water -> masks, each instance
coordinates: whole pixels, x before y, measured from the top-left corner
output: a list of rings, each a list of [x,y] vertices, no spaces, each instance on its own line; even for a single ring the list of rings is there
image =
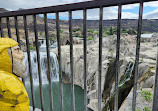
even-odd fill
[[[153,34],[141,34],[141,37],[145,38],[149,38],[152,37]]]
[[[40,57],[40,62],[41,72],[42,80],[42,84],[48,84],[48,80],[47,73],[48,72],[47,67],[48,67],[47,62],[46,44],[46,40],[39,40],[40,44],[40,48],[39,46],[40,52],[39,51]],[[52,76],[52,79],[55,83],[55,81],[59,81],[59,76],[58,69],[59,69],[58,65],[58,61],[55,53],[51,52],[50,53],[50,70],[51,70],[50,72]],[[31,51],[30,55],[31,57],[32,73],[33,77],[34,85],[39,85],[38,67],[37,62],[37,56],[36,51]],[[29,76],[29,69],[27,68],[26,72],[26,76],[25,81],[26,79],[26,84],[29,84],[30,77]],[[27,53],[25,51],[24,53],[25,57],[24,61],[27,67],[28,67]]]
[[[141,34],[141,37],[144,38],[151,38],[153,34],[152,33],[150,34]],[[132,35],[135,37],[137,37],[137,35]]]
[[[46,40],[40,40],[40,45],[41,43],[40,50],[41,51],[46,51]],[[55,48],[57,47],[57,42],[54,42],[53,44],[48,47],[52,48],[50,49]],[[49,43],[50,45],[50,40]]]
[[[84,111],[84,90],[80,87],[75,85],[75,105],[76,111]],[[53,95],[53,101],[54,111],[60,111],[60,91],[59,82],[54,82],[52,83]],[[71,111],[71,85],[69,84],[65,84],[63,85],[64,101],[64,111]],[[46,84],[44,86],[43,84],[43,89],[44,93],[43,91],[44,95],[43,93],[44,99],[44,107],[45,111],[50,111],[50,105],[49,90],[49,86],[50,85]],[[37,108],[41,109],[40,102],[40,96],[39,89],[36,85],[36,87],[34,87],[35,97],[35,104]],[[30,105],[32,106],[31,96],[31,92],[29,84],[28,86],[27,84],[26,89],[27,90],[30,100]],[[91,111],[90,108],[89,111]]]
[[[59,81],[58,66],[58,61],[56,56],[57,55],[52,52],[50,52],[50,68],[53,82],[54,81]],[[40,52],[40,60],[41,72],[42,80],[42,84],[48,84],[47,71],[48,71],[47,68],[47,56],[46,52]],[[34,85],[38,85],[39,83],[38,70],[37,59],[37,55],[35,51],[31,51],[30,56],[31,54],[31,61],[32,69],[32,73],[33,77]],[[26,73],[26,83],[27,85],[30,79],[29,76],[29,70],[27,67]],[[25,54],[25,58],[24,60],[26,65],[28,68],[27,54],[25,51],[24,56]]]
[[[42,81],[43,91],[44,105],[45,111],[50,111],[50,106],[49,89],[47,73],[47,61],[46,46],[46,42],[45,40],[41,40],[40,53],[40,59],[41,71]],[[59,78],[59,74],[58,69],[59,69],[58,65],[58,61],[56,56],[57,55],[52,52],[50,52],[50,68],[52,76],[53,84],[52,82],[53,97],[53,101],[54,111],[60,111],[60,95]],[[40,99],[39,82],[37,60],[37,56],[36,51],[31,51],[30,55],[31,55],[32,74],[33,78],[34,91],[35,99],[35,103],[37,108],[41,109],[40,103]],[[76,111],[83,111],[84,105],[84,90],[80,87],[75,85],[75,105]],[[64,111],[71,111],[71,84],[63,84],[64,102]],[[27,54],[25,51],[25,57],[24,61],[27,67],[26,76],[25,81],[26,89],[28,93],[30,101],[30,106],[32,106],[31,92],[30,83],[29,72],[28,67]],[[55,48],[57,45],[57,43],[54,43],[54,44],[49,47],[51,48]]]

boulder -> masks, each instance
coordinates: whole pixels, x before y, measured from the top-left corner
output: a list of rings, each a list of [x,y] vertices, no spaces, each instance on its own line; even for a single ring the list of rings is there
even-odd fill
[[[146,100],[144,96],[145,96],[144,94],[143,96],[143,91],[145,91],[149,93],[149,95],[147,95],[150,99],[152,99],[153,91],[153,89],[151,88],[143,88],[141,92],[141,90],[137,90],[136,106],[136,110],[140,111],[144,111],[145,107],[146,109],[150,109],[151,111],[152,105],[152,101],[150,100]],[[132,107],[133,92],[133,89],[132,89],[129,94],[125,100],[122,104],[119,110],[120,111],[131,111]]]
[[[155,76],[150,76],[152,77],[146,78],[148,79],[144,81],[142,87],[143,88],[152,88],[154,85],[155,80]]]

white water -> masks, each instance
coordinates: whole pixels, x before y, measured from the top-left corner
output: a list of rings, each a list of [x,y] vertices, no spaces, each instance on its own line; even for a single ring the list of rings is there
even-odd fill
[[[46,44],[45,40],[42,40],[41,43],[40,50],[39,55],[40,53],[40,60],[41,72],[42,80],[42,84],[48,84],[47,71],[48,70],[47,65],[47,58],[46,47],[45,42]],[[51,52],[50,53],[50,72],[52,76],[52,80],[53,82],[55,81],[59,81],[58,65],[58,61],[55,53]],[[32,75],[33,79],[33,83],[34,85],[38,85],[39,83],[38,69],[37,60],[37,56],[36,51],[31,51],[30,53],[31,59]],[[28,63],[27,56],[27,52],[24,52],[25,57],[24,61],[27,67],[25,82],[27,84],[31,83],[30,82],[29,72]]]
[[[154,35],[152,33],[150,34],[141,34],[141,37],[144,38],[150,38]],[[137,37],[137,35],[134,35],[132,36]]]
[[[141,34],[141,37],[146,38],[151,38],[153,34]]]

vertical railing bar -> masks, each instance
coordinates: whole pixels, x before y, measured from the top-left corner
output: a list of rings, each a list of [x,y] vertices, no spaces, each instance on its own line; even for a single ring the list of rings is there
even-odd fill
[[[47,66],[48,70],[49,82],[49,89],[50,103],[50,110],[53,111],[53,96],[52,93],[53,95],[52,90],[52,74],[49,72],[51,72],[50,69],[50,49],[49,44],[50,46],[49,42],[48,29],[48,24],[47,17],[47,13],[45,13],[44,16],[45,30],[46,43],[47,55],[47,60],[48,68]]]
[[[62,73],[62,67],[61,62],[62,64],[61,55],[61,46],[60,33],[59,19],[59,12],[56,12],[56,24],[57,36],[58,50],[58,54],[59,68],[59,75],[60,89],[60,111],[64,111],[63,98],[63,86]]]
[[[19,33],[18,27],[19,29],[18,24],[17,16],[14,17],[15,23],[15,27],[17,39],[17,41],[19,44],[20,50],[21,48],[21,46]]]
[[[115,82],[115,96],[114,107],[114,111],[118,111],[118,83],[119,79],[118,81],[119,75],[119,61],[120,47],[120,42],[121,28],[121,18],[122,10],[122,6],[121,3],[118,7],[118,14],[117,29],[117,36],[116,51],[116,67],[115,71],[116,69]]]
[[[135,111],[136,103],[136,99],[137,89],[137,85],[138,73],[139,59],[140,45],[141,34],[142,26],[142,22],[143,8],[143,1],[141,0],[139,9],[139,13],[138,28],[137,39],[136,52],[135,67],[134,82],[133,96],[132,107],[132,111]]]
[[[2,34],[2,18],[0,18],[0,31],[1,37],[3,37]]]
[[[157,50],[157,54],[156,67],[155,72],[156,70],[155,75],[155,80],[154,89],[153,98],[153,102],[152,111],[158,111],[158,47]],[[157,47],[158,45],[158,38],[157,40]]]
[[[8,34],[9,38],[12,38],[11,33],[9,20],[9,17],[6,17],[7,24]]]
[[[101,109],[102,99],[102,94],[101,85],[102,71],[102,38],[103,24],[103,7],[100,7],[100,13],[99,28],[99,64],[98,73],[99,71],[98,75],[99,73],[98,78],[98,111],[99,111],[103,110]]]
[[[71,103],[72,109],[71,107],[72,111],[75,111],[75,103],[74,88],[74,69],[73,64],[74,66],[73,61],[73,45],[72,30],[72,11],[69,11],[69,32],[70,46],[70,63],[71,77]]]
[[[0,18],[0,32],[1,30],[0,34],[1,32],[1,37],[4,37],[2,25],[2,18]]]
[[[15,27],[17,39],[17,41],[19,44],[20,50],[21,48],[21,46],[19,34],[18,25],[17,16],[14,17]],[[26,79],[22,78],[22,82],[24,83],[25,86],[25,80]]]
[[[6,17],[7,26],[8,32],[8,37],[11,38],[12,38],[11,33],[10,26],[9,17]],[[13,67],[14,63],[13,65],[13,60],[12,51],[10,47],[11,52],[12,64],[12,69],[11,69],[13,73]]]
[[[33,83],[32,70],[31,60],[30,51],[29,42],[28,33],[27,24],[27,20],[26,15],[23,16],[24,21],[24,25],[25,35],[26,43],[27,51],[28,63],[29,73],[30,79],[31,89],[31,93],[32,99],[33,111],[35,108],[35,101],[34,90]]]
[[[35,40],[36,48],[37,58],[38,68],[39,82],[40,93],[41,105],[41,110],[44,111],[44,105],[43,94],[42,81],[41,71],[40,60],[39,46],[38,43],[38,36],[37,27],[36,14],[33,15],[34,28]]]
[[[87,111],[87,9],[83,9],[83,35],[84,41],[83,46],[84,48],[83,47],[84,55],[84,111]]]

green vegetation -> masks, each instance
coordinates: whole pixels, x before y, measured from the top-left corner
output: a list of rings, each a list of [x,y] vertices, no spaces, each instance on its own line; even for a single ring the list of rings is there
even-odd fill
[[[49,40],[52,41],[53,39],[53,37],[50,37]]]
[[[82,38],[84,37],[81,35],[75,35],[77,34],[73,35],[73,37],[77,37]]]
[[[103,37],[107,37],[107,36],[115,34],[117,30],[115,27],[111,27],[109,28],[105,28],[103,31]]]
[[[88,40],[93,40],[93,37],[88,37]]]
[[[126,33],[132,35],[136,35],[137,34],[137,30],[130,28],[124,28],[123,30],[122,28],[122,33]]]
[[[151,111],[150,108],[150,107],[145,106],[143,109],[143,111]]]
[[[99,35],[99,31],[95,31],[93,32],[95,35]]]
[[[151,111],[150,108],[145,106],[143,109],[143,111]],[[135,111],[142,111],[140,109],[136,109]],[[129,111],[132,111],[132,107],[131,110]]]
[[[73,29],[73,32],[82,31],[82,29],[80,28],[77,28]]]
[[[40,37],[41,36],[45,34],[43,32],[39,32]]]
[[[93,33],[95,31],[92,29],[88,29],[87,32]]]
[[[60,33],[63,33],[64,32],[61,28],[60,31]]]
[[[113,35],[113,28],[111,26],[110,31],[110,35]]]
[[[89,39],[91,40],[95,37],[99,35],[99,31],[97,30],[91,29],[87,29],[87,36],[90,37]],[[81,28],[76,28],[74,29],[73,30],[73,37],[76,37],[83,38],[83,33]],[[93,38],[91,38],[91,37],[92,37]]]
[[[87,31],[88,33],[86,34],[91,36],[94,35],[92,36],[99,35],[99,31],[98,30],[88,29]]]
[[[30,50],[35,50],[37,48],[35,47],[30,45],[30,47],[29,45]]]
[[[144,98],[146,101],[151,102],[152,100],[152,96],[151,92],[144,91],[141,89],[140,88],[141,94]]]

